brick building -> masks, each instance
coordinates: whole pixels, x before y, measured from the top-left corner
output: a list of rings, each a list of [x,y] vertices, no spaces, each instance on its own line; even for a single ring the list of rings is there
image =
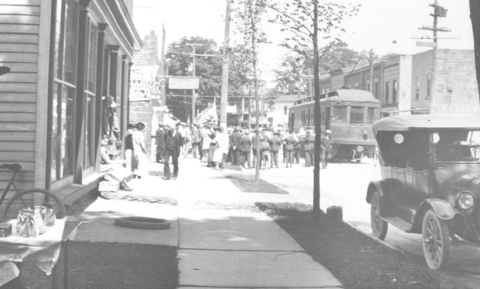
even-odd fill
[[[373,93],[377,99],[381,100],[383,114],[390,113],[429,113],[433,112],[450,113],[476,112],[480,110],[479,98],[474,61],[474,50],[437,49],[437,67],[432,78],[433,60],[433,49],[413,55],[398,55],[386,60],[375,62],[373,69]],[[321,81],[321,93],[345,87],[364,90],[370,90],[370,65],[366,65],[358,67],[332,71],[329,78]]]
[[[159,73],[160,63],[158,57],[158,37],[155,33],[155,31],[151,31],[150,34],[145,36],[143,40],[143,45],[142,49],[135,52],[133,60],[134,64],[131,69],[131,76],[129,102],[129,122],[135,124],[142,121],[146,126],[144,131],[146,142],[147,154],[150,158],[154,154],[152,150],[152,141],[151,136],[155,134],[158,121],[153,119],[157,116],[154,112],[154,107],[161,106],[160,100],[161,92]]]

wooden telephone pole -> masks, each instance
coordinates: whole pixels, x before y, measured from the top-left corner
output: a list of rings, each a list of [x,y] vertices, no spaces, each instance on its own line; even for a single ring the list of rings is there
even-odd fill
[[[430,85],[429,90],[433,97],[434,92],[436,77],[435,78],[437,63],[437,57],[438,39],[437,32],[450,32],[450,30],[445,28],[438,28],[438,17],[446,17],[448,10],[444,8],[438,4],[438,0],[435,0],[433,4],[428,4],[434,8],[434,13],[430,14],[433,18],[433,27],[425,26],[420,27],[419,29],[424,30],[429,30],[433,31],[433,43],[425,42],[427,43],[421,43],[417,42],[417,45],[424,46],[429,46],[433,47],[433,58],[432,71]],[[430,113],[433,112],[431,108]]]
[[[220,126],[226,129],[227,127],[227,117],[228,95],[228,84],[229,80],[228,76],[229,72],[229,42],[230,28],[231,4],[232,0],[227,0],[225,23],[224,47],[222,67],[222,80],[221,99],[220,104],[221,102],[220,117]]]
[[[196,75],[196,50],[196,46],[200,46],[203,44],[191,43],[186,45],[191,46],[193,47],[192,54],[191,53],[193,60],[192,59],[193,64],[192,71],[192,76],[195,77]],[[196,100],[195,89],[192,89],[192,93],[191,100],[192,101],[191,106],[191,119],[190,123],[195,123],[195,111],[196,107],[195,104]]]

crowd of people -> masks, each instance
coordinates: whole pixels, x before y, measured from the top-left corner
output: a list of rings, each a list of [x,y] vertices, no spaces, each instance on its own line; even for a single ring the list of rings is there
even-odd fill
[[[186,157],[191,153],[194,158],[198,158],[209,167],[219,170],[224,169],[227,163],[242,169],[250,169],[255,167],[257,163],[257,149],[259,149],[259,163],[261,169],[279,168],[279,156],[283,154],[283,162],[287,168],[291,168],[294,163],[299,164],[301,156],[304,156],[305,166],[309,167],[313,165],[314,147],[315,137],[312,128],[302,129],[291,132],[280,130],[275,131],[259,129],[259,136],[257,141],[257,130],[251,131],[245,128],[229,126],[227,129],[208,123],[201,125],[181,123],[177,123],[176,130],[181,137],[175,143],[177,152],[172,159],[174,168],[173,179],[178,176],[178,156]],[[164,163],[165,171],[169,173],[168,162],[165,158],[167,146],[165,135],[169,129],[160,123],[155,136],[151,136],[156,139],[156,160],[160,163]],[[325,135],[321,139],[321,150],[322,168],[326,168],[331,146],[330,135],[331,131],[327,130]],[[170,174],[165,172],[165,179],[170,179]]]
[[[315,145],[314,131],[310,128],[291,131],[260,129],[251,131],[245,128],[231,126],[226,129],[220,126],[208,123],[200,125],[177,122],[173,125],[159,124],[156,134],[152,136],[156,150],[156,161],[164,165],[164,180],[175,180],[179,173],[179,158],[191,155],[195,158],[199,158],[208,167],[218,170],[223,170],[229,164],[240,169],[252,169],[258,165],[260,169],[280,168],[280,156],[283,156],[283,163],[286,168],[292,168],[293,164],[300,164],[301,155],[304,159],[304,165],[308,167],[313,165]],[[129,176],[140,179],[148,174],[148,161],[144,133],[145,125],[141,122],[134,125],[130,123],[127,127],[127,133],[125,139],[125,160],[115,160],[108,152],[108,148],[111,144],[108,136],[104,136],[102,140],[101,159],[101,170],[105,179],[119,182],[122,190],[133,190],[128,184]],[[323,170],[327,167],[331,146],[330,133],[328,129],[321,138],[321,146],[320,151]],[[170,168],[170,163],[174,167],[172,172]]]

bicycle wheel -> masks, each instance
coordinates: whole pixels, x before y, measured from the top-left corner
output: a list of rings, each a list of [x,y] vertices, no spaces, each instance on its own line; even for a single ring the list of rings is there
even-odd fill
[[[8,202],[2,215],[2,221],[5,222],[9,219],[14,219],[17,215],[19,210],[27,208],[31,208],[33,210],[35,205],[50,205],[54,210],[56,214],[56,218],[59,219],[66,217],[66,210],[64,205],[60,199],[56,196],[47,190],[38,188],[34,188],[29,190],[23,191],[18,194],[14,195]]]

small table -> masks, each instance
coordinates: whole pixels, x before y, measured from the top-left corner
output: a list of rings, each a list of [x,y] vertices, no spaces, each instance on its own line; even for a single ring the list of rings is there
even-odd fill
[[[69,241],[74,239],[77,230],[82,222],[73,217],[68,217],[64,220],[60,219],[63,224],[64,221],[64,227],[61,233],[59,227],[55,233],[58,239],[52,241],[52,239],[42,239],[43,234],[38,238],[19,238],[17,237],[8,241],[8,237],[0,240],[0,244],[6,249],[11,247],[13,254],[19,254],[17,258],[19,260],[13,262],[19,262],[32,253],[28,248],[34,244],[37,246],[42,246],[43,250],[61,250],[61,244],[64,244],[64,288],[68,288],[68,247]],[[58,260],[56,260],[51,269],[52,277],[52,288],[57,289],[57,270]],[[61,243],[57,249],[51,246],[57,246],[58,243]],[[52,251],[47,254],[54,254]],[[36,254],[35,250],[32,254]],[[12,262],[12,261],[5,260],[8,262]]]
[[[64,264],[63,268],[64,274],[64,289],[68,289],[68,246],[70,241],[74,239],[76,233],[82,222],[75,218],[70,216],[71,217],[67,217],[62,237],[62,242],[64,249]],[[58,266],[56,264],[52,271],[52,289],[57,289],[57,270]]]

